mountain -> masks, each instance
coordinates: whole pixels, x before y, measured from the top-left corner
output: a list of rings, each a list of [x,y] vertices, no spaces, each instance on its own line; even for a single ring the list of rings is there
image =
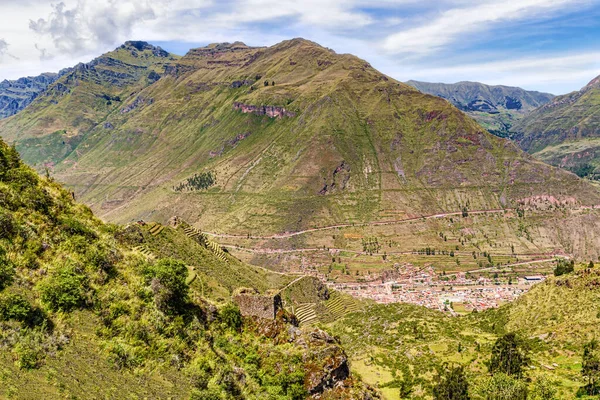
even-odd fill
[[[425,93],[441,97],[447,100],[472,117],[490,132],[501,137],[507,137],[512,126],[531,111],[551,101],[554,95],[535,91],[527,91],[518,87],[500,86],[491,86],[476,82],[465,81],[452,84],[421,82],[410,80],[406,83]]]
[[[15,114],[23,109],[27,106],[42,92],[51,84],[58,79],[60,75],[67,71],[62,71],[59,73],[45,73],[35,77],[26,77],[11,81],[7,80],[0,82],[0,118],[5,118]]]
[[[0,336],[2,340],[0,367],[4,371],[3,386],[6,397],[24,399],[75,397],[84,399],[129,397],[136,398],[218,399],[261,398],[266,394],[281,399],[326,398],[370,399],[377,394],[350,373],[347,357],[337,340],[324,331],[313,327],[299,327],[293,315],[282,308],[278,292],[288,289],[286,301],[294,302],[293,286],[298,278],[242,264],[176,218],[170,226],[139,223],[127,226],[109,226],[97,219],[87,207],[75,202],[71,194],[50,178],[42,178],[22,163],[14,149],[0,141],[0,189],[2,196],[0,207]],[[270,314],[260,318],[255,316],[269,300],[273,308]]]
[[[124,99],[131,96],[159,78],[167,62],[174,60],[176,56],[145,42],[129,41],[114,51],[99,57],[88,63],[80,63],[64,74],[46,89],[31,105],[20,112],[18,117],[4,121],[7,130],[15,134],[4,136],[11,141],[19,137],[19,149],[24,157],[29,163],[50,166],[59,162],[78,146],[83,135],[99,124],[111,112],[120,110]]]
[[[596,179],[600,173],[600,111],[600,77],[597,77],[579,91],[556,97],[549,103],[536,109],[524,118],[512,128],[512,134],[521,147],[538,158],[553,165],[559,166],[575,172],[580,176],[587,176]]]
[[[267,48],[252,48],[241,43],[217,44],[192,50],[178,59],[153,48],[144,51],[145,57],[132,57],[138,50],[127,44],[60,79],[22,112],[0,123],[1,136],[14,143],[26,162],[48,172],[75,192],[77,198],[92,207],[101,217],[114,222],[129,222],[141,219],[165,222],[175,214],[202,230],[227,235],[230,246],[289,250],[334,247],[334,241],[358,251],[362,242],[335,237],[332,227],[345,224],[345,230],[365,226],[364,231],[345,235],[381,235],[397,243],[399,254],[435,243],[446,250],[487,251],[530,254],[568,252],[591,258],[598,250],[598,220],[592,206],[600,203],[599,191],[572,174],[536,161],[509,141],[492,135],[447,101],[420,92],[377,71],[365,61],[348,54],[340,54],[304,39],[292,39]],[[436,218],[417,218],[437,215],[453,220],[443,227]],[[452,241],[440,240],[440,231],[447,229]],[[479,218],[451,219],[474,211]],[[506,210],[500,230],[497,211]],[[469,256],[460,267],[467,268],[475,259]],[[417,224],[423,224],[421,233],[411,229]],[[118,65],[119,74],[105,65]],[[272,238],[288,231],[295,235]],[[566,209],[567,217],[555,209]],[[469,229],[469,238],[460,238]],[[527,208],[526,214],[514,210]]]

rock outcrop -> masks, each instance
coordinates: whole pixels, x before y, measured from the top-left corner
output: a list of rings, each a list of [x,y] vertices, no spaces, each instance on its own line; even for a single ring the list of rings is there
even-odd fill
[[[0,118],[6,118],[17,113],[28,105],[42,92],[59,78],[64,71],[58,74],[54,73],[45,73],[35,77],[26,77],[11,81],[5,80],[0,83]]]
[[[257,115],[265,115],[271,118],[295,117],[296,113],[289,111],[282,107],[267,105],[263,105],[259,106],[255,105],[250,105],[239,102],[235,102],[232,109],[241,111],[243,113],[251,113]]]

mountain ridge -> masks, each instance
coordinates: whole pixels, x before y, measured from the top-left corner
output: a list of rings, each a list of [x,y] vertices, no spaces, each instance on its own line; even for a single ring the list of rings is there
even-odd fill
[[[294,39],[267,48],[250,48],[242,44],[209,46],[189,51],[184,57],[157,63],[164,70],[159,79],[125,95],[115,107],[103,108],[90,128],[77,134],[74,145],[50,135],[39,136],[35,123],[26,128],[27,111],[1,123],[0,130],[6,138],[19,138],[16,143],[26,160],[42,169],[49,164],[51,173],[106,219],[122,222],[148,218],[164,222],[177,214],[203,230],[226,232],[239,235],[290,232],[343,222],[358,224],[465,210],[516,209],[534,199],[555,198],[556,204],[592,206],[600,203],[598,190],[572,175],[534,160],[509,141],[490,134],[444,99],[424,94],[373,69],[369,63],[352,55],[339,54],[306,40]],[[562,248],[561,236],[552,232],[551,246]],[[593,251],[592,241],[585,240],[578,251]],[[64,107],[61,102],[47,106],[46,112]],[[40,143],[51,144],[40,154]],[[46,155],[53,149],[60,157]],[[35,103],[28,113],[35,114]]]
[[[532,110],[550,101],[555,95],[534,91],[530,91],[517,87],[502,85],[487,85],[479,82],[463,81],[451,84],[414,81],[408,81],[407,83],[426,93],[438,96],[446,99],[479,122],[487,130],[501,137],[508,137],[511,126]]]
[[[557,97],[547,104],[535,110],[512,128],[512,136],[522,148],[544,161],[549,163],[572,171],[581,176],[597,179],[600,165],[600,148],[597,143],[600,136],[600,120],[599,116],[600,105],[597,101],[600,97],[600,76],[593,79],[585,86],[581,90]]]

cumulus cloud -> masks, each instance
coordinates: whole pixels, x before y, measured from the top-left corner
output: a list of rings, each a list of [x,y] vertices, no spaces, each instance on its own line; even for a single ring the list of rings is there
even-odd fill
[[[469,6],[452,8],[444,11],[438,16],[418,26],[389,35],[383,42],[383,49],[390,53],[402,54],[425,55],[433,52],[462,38],[467,34],[481,31],[499,23],[534,18],[582,1],[578,0],[522,0],[516,1],[494,0],[484,0]]]
[[[69,8],[62,2],[52,6],[52,11],[48,17],[29,21],[29,29],[42,36],[50,36],[56,49],[63,53],[78,54],[113,44],[130,34],[133,27],[140,22],[157,18],[150,4],[139,1],[131,1],[123,0],[118,2],[113,0],[105,1],[93,1],[79,0],[73,8]]]

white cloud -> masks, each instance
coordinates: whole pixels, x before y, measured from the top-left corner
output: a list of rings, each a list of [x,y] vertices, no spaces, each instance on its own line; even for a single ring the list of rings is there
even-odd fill
[[[123,37],[129,35],[134,25],[155,18],[154,11],[147,3],[123,0],[119,1],[111,0],[105,2],[80,0],[74,7],[70,8],[63,2],[52,6],[52,11],[49,16],[29,21],[29,28],[37,34],[50,36],[56,49],[62,53],[75,54],[81,54],[87,51],[96,49],[108,44],[112,45]]]
[[[575,62],[571,67],[546,55],[547,61],[528,68],[524,63],[537,61],[524,59],[502,62],[493,61],[452,66],[461,61],[473,62],[473,54],[453,52],[458,44],[468,43],[469,35],[487,32],[493,28],[522,22],[539,21],[566,10],[579,9],[580,4],[588,5],[600,4],[600,0],[477,0],[439,0],[433,1],[409,0],[119,0],[0,0],[1,23],[0,29],[0,80],[51,71],[88,61],[102,53],[113,49],[126,40],[169,41],[203,43],[241,40],[252,45],[270,45],[291,37],[302,36],[342,52],[354,53],[393,77],[404,80],[412,79],[453,81],[465,79],[533,87],[556,92],[569,85],[578,85],[584,74],[597,75],[593,63]],[[430,55],[441,48],[453,55],[453,59],[435,59]],[[493,52],[482,57],[483,61],[499,57]],[[506,58],[511,56],[509,48]]]
[[[496,0],[485,0],[466,7],[452,8],[444,11],[437,17],[422,25],[389,35],[384,41],[382,47],[386,52],[398,54],[411,54],[422,55],[431,53],[460,39],[467,40],[465,34],[482,31],[497,23],[537,17],[546,13],[562,9],[566,6],[582,2],[578,0],[520,0],[516,1]]]
[[[0,57],[7,53],[8,48],[8,44],[6,40],[4,39],[0,39]]]

